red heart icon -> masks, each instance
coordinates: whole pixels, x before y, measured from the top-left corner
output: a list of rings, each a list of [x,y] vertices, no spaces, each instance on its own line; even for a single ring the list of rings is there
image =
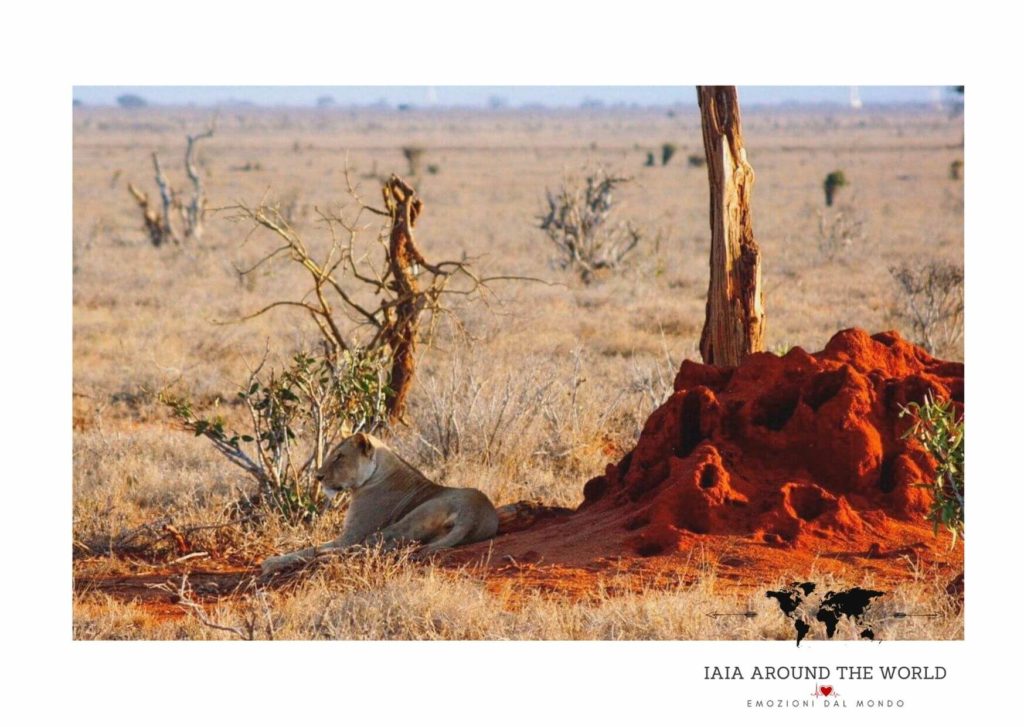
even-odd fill
[[[825,696],[827,696],[831,694],[833,690],[834,689],[830,686],[822,686],[819,688],[821,693]]]

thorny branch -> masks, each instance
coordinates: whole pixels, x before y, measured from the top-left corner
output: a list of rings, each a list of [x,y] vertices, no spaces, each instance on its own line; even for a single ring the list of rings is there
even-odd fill
[[[592,282],[597,270],[617,268],[637,247],[642,235],[631,222],[615,225],[608,224],[614,209],[613,192],[618,185],[629,182],[631,178],[609,175],[603,168],[587,175],[582,185],[567,177],[558,193],[546,190],[547,211],[539,217],[539,226],[555,245],[559,253],[556,263],[563,269],[574,269],[586,285]]]
[[[384,352],[390,363],[388,413],[391,423],[401,420],[415,367],[416,345],[430,340],[434,322],[442,315],[451,313],[444,300],[452,296],[486,298],[490,283],[501,280],[533,280],[515,276],[481,277],[472,270],[469,259],[451,260],[430,264],[414,239],[414,228],[424,206],[413,188],[395,174],[382,186],[383,208],[372,207],[359,196],[346,167],[345,176],[349,196],[356,202],[356,212],[349,218],[315,209],[330,238],[325,253],[318,257],[276,207],[261,203],[253,208],[241,202],[233,208],[239,217],[274,235],[282,243],[246,269],[237,269],[240,275],[248,274],[278,258],[286,258],[306,269],[311,286],[301,298],[276,300],[237,320],[250,320],[282,306],[305,310],[317,327],[332,362],[343,352]],[[367,214],[386,218],[369,245],[362,241],[374,225],[363,221]],[[431,325],[426,332],[419,330],[423,313],[430,313]],[[382,260],[375,263],[372,253],[379,248]]]
[[[180,581],[176,587],[170,582],[150,587],[171,594],[177,604],[189,612],[201,623],[208,628],[228,632],[243,640],[255,640],[259,634],[259,620],[264,621],[264,632],[267,639],[273,640],[277,634],[269,604],[264,591],[258,589],[254,597],[259,606],[259,613],[254,607],[244,616],[242,626],[230,626],[217,623],[212,620],[201,603],[195,600],[193,591],[189,583],[187,574],[182,574]]]

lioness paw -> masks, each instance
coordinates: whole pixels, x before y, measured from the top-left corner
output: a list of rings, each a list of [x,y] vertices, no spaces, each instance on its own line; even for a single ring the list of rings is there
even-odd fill
[[[286,568],[292,565],[296,562],[292,556],[286,555],[279,555],[266,558],[261,565],[261,575],[266,576]]]

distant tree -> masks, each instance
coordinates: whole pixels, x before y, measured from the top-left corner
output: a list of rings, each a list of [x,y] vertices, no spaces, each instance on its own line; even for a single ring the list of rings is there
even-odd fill
[[[82,107],[84,104],[81,100],[76,98],[77,99],[73,99],[73,107]]]
[[[125,95],[118,96],[116,100],[119,106],[123,108],[140,108],[148,106],[148,102],[142,97],[135,94],[123,94]]]
[[[316,106],[319,108],[327,108],[332,107],[336,105],[336,101],[334,97],[330,95],[323,95],[318,97],[316,101]]]
[[[678,148],[674,143],[668,142],[662,144],[661,149],[661,160],[662,166],[667,165],[675,154]]]
[[[841,170],[836,170],[828,174],[825,178],[823,185],[826,203],[827,206],[832,206],[836,194],[839,189],[848,185],[844,172]]]
[[[424,148],[412,146],[402,147],[402,152],[408,163],[409,171],[410,176],[417,176],[425,153]]]

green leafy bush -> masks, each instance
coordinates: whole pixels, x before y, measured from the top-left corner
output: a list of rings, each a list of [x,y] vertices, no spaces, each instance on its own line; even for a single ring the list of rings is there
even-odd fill
[[[331,442],[340,435],[377,429],[387,420],[385,401],[389,391],[386,379],[387,361],[381,356],[355,352],[343,352],[334,363],[325,358],[299,352],[282,371],[263,371],[263,364],[252,372],[237,398],[248,412],[248,424],[240,429],[230,429],[222,416],[196,414],[189,400],[166,395],[161,397],[186,429],[211,441],[219,452],[248,473],[258,485],[258,496],[249,499],[249,504],[279,514],[290,522],[310,521],[319,513],[322,497],[315,476]]]
[[[662,143],[661,150],[661,160],[662,166],[666,166],[677,152],[678,148],[676,144],[670,142]]]
[[[837,170],[830,173],[826,176],[823,184],[827,206],[832,206],[836,192],[841,188],[847,186],[848,182],[842,170]]]
[[[953,544],[964,532],[964,422],[962,416],[958,416],[954,404],[950,401],[940,401],[927,394],[922,404],[912,403],[902,408],[900,416],[911,415],[915,421],[902,436],[916,439],[936,461],[935,480],[931,483],[920,484],[932,492],[933,502],[927,518],[933,522],[936,534],[940,526],[946,527],[953,535]]]

